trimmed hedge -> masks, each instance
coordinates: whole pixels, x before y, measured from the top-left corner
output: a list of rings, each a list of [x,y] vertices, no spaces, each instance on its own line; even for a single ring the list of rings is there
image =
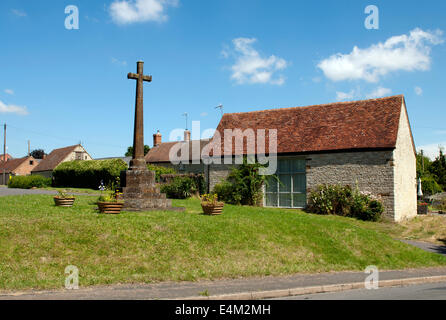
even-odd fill
[[[25,189],[38,188],[51,187],[52,182],[51,178],[46,178],[42,176],[38,175],[32,175],[30,176],[15,176],[10,179],[8,183],[8,188]]]
[[[116,181],[120,176],[120,172],[127,169],[127,165],[122,159],[112,159],[109,160],[72,161],[62,163],[53,170],[53,182],[55,187],[68,187],[85,188],[98,189],[101,181],[102,180],[106,186]]]
[[[153,171],[155,172],[156,178],[156,182],[160,182],[161,178],[161,175],[171,174],[175,174],[177,173],[175,169],[170,167],[159,166],[148,164],[147,166],[148,170]]]

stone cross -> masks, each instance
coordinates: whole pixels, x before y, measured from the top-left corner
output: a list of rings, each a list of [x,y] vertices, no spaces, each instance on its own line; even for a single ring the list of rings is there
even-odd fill
[[[147,76],[143,74],[143,68],[144,62],[138,60],[137,65],[137,74],[132,73],[128,73],[128,79],[132,79],[137,80],[136,93],[135,114],[134,127],[133,156],[130,165],[130,170],[145,169],[146,167],[146,163],[144,157],[144,133],[143,110],[143,81],[152,82],[152,76]]]

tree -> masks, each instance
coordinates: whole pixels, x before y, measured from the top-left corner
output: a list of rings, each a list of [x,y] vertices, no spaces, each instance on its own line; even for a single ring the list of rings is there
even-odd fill
[[[43,149],[35,149],[37,150],[33,150],[30,154],[33,158],[38,159],[43,159],[45,155],[45,153]]]
[[[438,184],[444,189],[446,188],[446,158],[444,154],[442,149],[440,148],[439,156],[432,162],[430,170],[431,173],[436,176]]]
[[[127,152],[126,151],[125,156],[132,156],[133,154],[133,146],[129,146],[131,147],[128,147]],[[144,145],[144,155],[148,155],[146,154],[150,151],[150,147],[148,145]]]

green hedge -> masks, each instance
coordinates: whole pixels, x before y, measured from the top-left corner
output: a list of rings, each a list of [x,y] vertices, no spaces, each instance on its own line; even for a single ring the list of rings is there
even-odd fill
[[[168,184],[161,185],[160,189],[162,193],[166,194],[167,198],[172,199],[186,199],[194,195],[198,195],[200,191],[200,187],[197,180],[190,177],[184,177],[178,176],[180,177],[174,177],[172,181]]]
[[[120,172],[127,169],[127,165],[122,159],[112,159],[110,160],[73,161],[63,163],[56,167],[53,173],[54,186],[59,187],[68,187],[85,188],[98,189],[101,181],[102,180],[106,186],[117,180],[120,176]]]
[[[15,176],[10,179],[8,183],[8,188],[25,189],[30,189],[34,187],[37,188],[51,187],[52,182],[51,178],[46,178],[42,176],[38,175],[32,175],[30,176]]]
[[[160,179],[161,175],[170,174],[175,174],[177,173],[175,169],[170,167],[159,166],[148,164],[147,166],[148,170],[153,171],[155,172],[156,178],[156,182],[160,182]]]

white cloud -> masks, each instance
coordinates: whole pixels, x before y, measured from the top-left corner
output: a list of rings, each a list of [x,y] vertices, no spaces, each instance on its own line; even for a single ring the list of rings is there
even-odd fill
[[[117,59],[113,57],[112,56],[111,61],[114,65],[115,64],[123,66],[127,66],[127,62],[126,61],[122,61]]]
[[[416,86],[414,89],[414,90],[416,94],[417,95],[419,96],[423,94],[423,91],[421,87]]]
[[[207,112],[203,112],[199,115],[202,117],[207,117],[208,115],[208,113]]]
[[[416,149],[419,153],[422,149],[423,150],[424,155],[428,156],[430,159],[434,160],[439,154],[439,149],[442,148],[444,152],[444,146],[446,146],[446,141],[442,141],[444,142],[435,143],[427,145],[420,146]]]
[[[356,95],[356,91],[354,90],[349,91],[351,92],[345,93],[347,92],[343,92],[337,91],[336,94],[336,100],[339,101],[349,100],[353,99]]]
[[[234,46],[234,54],[236,58],[235,64],[231,67],[232,71],[231,79],[235,80],[239,84],[253,84],[260,83],[267,84],[282,85],[285,81],[285,77],[282,75],[276,75],[276,71],[284,70],[287,66],[287,62],[283,59],[272,55],[269,57],[262,57],[258,51],[253,48],[253,44],[258,40],[254,38],[237,38],[232,41]]]
[[[416,28],[407,35],[406,34],[392,37],[388,39],[383,43],[374,44],[366,49],[360,49],[355,45],[352,52],[348,54],[344,54],[338,53],[320,62],[318,66],[323,72],[326,77],[333,81],[356,80],[364,80],[370,82],[377,82],[382,77],[392,72],[401,71],[426,71],[430,69],[431,63],[431,47],[442,43],[442,31],[438,30],[434,32],[426,31]]]
[[[392,90],[388,88],[379,87],[367,95],[366,96],[367,99],[372,99],[379,98],[390,95],[392,92]]]
[[[110,6],[110,13],[114,22],[118,24],[128,24],[140,22],[149,22],[147,21],[164,22],[168,18],[165,12],[167,6],[175,6],[178,4],[178,0],[115,0]]]
[[[15,15],[19,17],[26,17],[27,15],[27,13],[25,11],[17,9],[12,9],[11,12]]]
[[[14,91],[11,89],[5,89],[4,92],[10,95],[14,95]]]
[[[29,114],[26,107],[22,106],[11,105],[7,105],[1,101],[0,102],[0,113],[12,113],[20,115],[27,115]]]

